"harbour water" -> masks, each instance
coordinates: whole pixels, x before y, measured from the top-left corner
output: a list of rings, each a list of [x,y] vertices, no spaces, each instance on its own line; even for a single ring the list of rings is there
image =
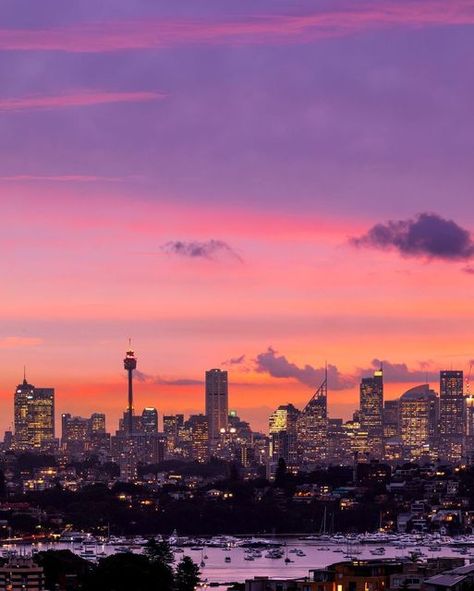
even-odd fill
[[[423,538],[415,538],[405,544],[396,539],[392,542],[384,540],[379,543],[360,543],[356,540],[348,540],[345,544],[344,539],[312,540],[293,538],[267,539],[272,544],[279,545],[279,551],[266,548],[253,549],[240,545],[241,541],[231,544],[223,544],[217,547],[209,545],[178,545],[174,547],[176,561],[187,555],[201,566],[202,579],[210,583],[219,583],[240,582],[256,576],[267,576],[271,578],[300,577],[308,575],[309,570],[323,567],[335,562],[347,560],[350,555],[355,559],[396,558],[408,557],[412,555],[430,558],[456,556],[474,560],[474,540],[427,541],[423,543]],[[117,543],[97,543],[91,541],[87,543],[61,542],[26,544],[3,544],[2,551],[5,557],[9,553],[28,553],[54,549],[68,549],[87,559],[95,561],[100,558],[121,551],[143,552],[143,545],[127,543],[124,539]]]

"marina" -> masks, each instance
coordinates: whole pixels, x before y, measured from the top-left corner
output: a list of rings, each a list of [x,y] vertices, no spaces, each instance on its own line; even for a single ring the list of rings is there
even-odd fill
[[[252,537],[244,538],[229,536],[219,536],[207,538],[193,538],[172,536],[168,538],[177,562],[185,555],[189,556],[200,566],[203,583],[224,584],[258,576],[281,577],[300,577],[308,574],[309,569],[322,567],[345,560],[366,560],[384,558],[409,558],[416,559],[457,556],[465,557],[466,561],[474,560],[474,535],[448,537],[434,534],[404,535],[374,533],[349,536],[338,534],[331,536]],[[142,553],[147,542],[145,537],[126,538],[114,537],[105,540],[85,534],[72,533],[55,542],[42,542],[30,543],[19,541],[2,544],[2,553],[4,557],[17,553],[29,554],[52,549],[68,549],[85,559],[95,562],[106,556],[120,552]]]

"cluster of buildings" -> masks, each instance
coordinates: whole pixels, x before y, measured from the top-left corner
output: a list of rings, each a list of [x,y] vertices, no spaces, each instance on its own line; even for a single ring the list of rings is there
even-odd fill
[[[384,400],[383,368],[379,368],[371,377],[362,378],[360,385],[360,405],[351,420],[345,422],[341,419],[327,417],[327,376],[315,394],[301,411],[291,404],[278,406],[269,419],[270,461],[274,463],[283,458],[289,467],[308,469],[321,464],[350,465],[354,462],[377,460],[392,462],[421,460],[432,461],[440,460],[453,464],[472,461],[474,453],[474,397],[466,393],[463,372],[458,370],[440,371],[439,395],[427,383],[411,388],[395,400]]]
[[[455,464],[471,460],[474,455],[474,397],[466,393],[463,372],[458,370],[440,371],[439,396],[427,383],[414,387],[395,400],[384,400],[384,376],[382,367],[371,376],[362,378],[360,385],[360,405],[350,421],[329,417],[327,409],[328,375],[302,410],[291,404],[281,405],[269,417],[269,436],[253,432],[247,422],[241,420],[234,411],[229,410],[228,372],[220,369],[207,370],[205,376],[205,413],[185,417],[181,414],[163,416],[163,430],[159,430],[157,408],[145,408],[141,414],[136,414],[133,403],[133,374],[138,366],[134,351],[129,349],[124,360],[124,368],[128,376],[128,404],[114,436],[107,432],[105,414],[95,413],[88,417],[71,416],[68,412],[61,416],[62,433],[60,439],[55,436],[55,393],[53,388],[38,388],[28,383],[25,377],[14,393],[14,432],[5,433],[4,449],[61,454],[80,461],[90,453],[118,464],[123,478],[134,479],[138,464],[154,464],[172,458],[206,461],[211,457],[237,462],[244,466],[267,466],[269,476],[274,473],[279,460],[283,458],[290,469],[311,469],[317,466],[332,464],[346,465],[374,460],[393,462],[419,460],[435,461],[440,460]]]

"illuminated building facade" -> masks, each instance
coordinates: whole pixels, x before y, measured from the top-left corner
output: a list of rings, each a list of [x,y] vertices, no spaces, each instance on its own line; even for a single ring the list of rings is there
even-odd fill
[[[466,424],[465,415],[464,380],[462,371],[456,370],[440,371],[440,398],[439,421],[439,449],[440,457],[451,462],[455,463],[460,461],[463,455],[463,447]]]
[[[436,436],[438,419],[438,399],[435,392],[431,389],[427,383],[413,388],[404,393],[400,399],[400,434],[403,446],[408,455],[408,459],[432,455]]]
[[[184,414],[178,414],[176,415],[167,415],[163,416],[163,428],[164,434],[166,438],[166,449],[168,455],[173,455],[175,451],[179,446],[179,433],[183,426],[184,422]]]
[[[299,454],[300,461],[305,466],[313,466],[322,462],[327,458],[328,446],[327,442],[328,430],[327,403],[327,374],[320,386],[298,417],[297,422],[297,431]]]
[[[94,413],[88,418],[76,416],[72,416],[68,412],[61,415],[62,428],[61,449],[68,456],[75,459],[80,459],[88,452],[98,453],[108,451],[110,447],[110,435],[106,433],[105,419],[105,415],[101,413]]]
[[[474,463],[474,396],[470,393],[466,398],[466,427],[465,444],[465,448],[464,453],[467,460],[470,464]]]
[[[208,416],[200,414],[198,415],[191,415],[187,421],[187,425],[191,433],[191,448],[192,458],[200,462],[206,462],[209,458],[209,433]]]
[[[205,412],[207,417],[209,433],[209,439],[212,444],[217,442],[222,428],[227,429],[228,419],[228,371],[217,369],[212,369],[205,372]]]
[[[289,467],[293,467],[297,466],[299,462],[298,453],[297,428],[297,423],[300,411],[291,404],[279,406],[271,415],[269,421],[270,453],[271,460],[275,465],[281,457]]]
[[[25,377],[22,383],[17,386],[14,396],[14,446],[18,449],[25,449],[30,446],[30,442],[28,432],[28,419],[29,403],[34,397],[34,386],[28,383]]]
[[[151,434],[152,433],[158,433],[158,413],[156,408],[151,407],[147,407],[142,411],[141,422],[141,428],[142,432]]]
[[[55,396],[53,388],[35,388],[25,380],[16,388],[14,399],[14,418],[15,424],[14,447],[20,450],[33,449],[41,451],[51,451],[56,447],[55,432]]]
[[[372,458],[379,459],[383,456],[383,371],[381,369],[374,372],[373,377],[363,378],[360,385],[360,412],[359,417],[362,431],[367,433],[369,452]]]

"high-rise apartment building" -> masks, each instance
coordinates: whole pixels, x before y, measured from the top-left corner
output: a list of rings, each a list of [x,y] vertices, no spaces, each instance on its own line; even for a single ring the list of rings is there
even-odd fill
[[[440,457],[451,462],[459,462],[463,455],[463,447],[466,424],[465,417],[466,413],[464,391],[464,383],[463,372],[458,370],[440,371],[439,444],[439,451]]]
[[[432,455],[437,431],[438,413],[438,399],[435,392],[431,389],[427,383],[413,388],[404,393],[401,397],[399,402],[400,414],[400,434],[404,449],[408,455],[408,459]]]
[[[367,433],[368,441],[368,448],[370,456],[376,459],[380,459],[383,454],[383,371],[381,369],[374,372],[373,377],[366,378],[362,378],[360,386],[360,411],[359,415],[361,431]]]
[[[209,437],[209,441],[213,444],[218,441],[221,429],[226,429],[228,420],[228,375],[227,371],[218,369],[212,369],[205,372],[205,408],[208,421]]]

